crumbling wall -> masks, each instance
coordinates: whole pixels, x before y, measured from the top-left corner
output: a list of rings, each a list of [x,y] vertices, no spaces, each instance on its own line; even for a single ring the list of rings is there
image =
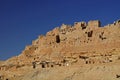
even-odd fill
[[[97,29],[95,28],[101,27],[101,25],[100,21],[96,20],[92,20],[94,21],[89,21],[88,23],[88,27],[92,28],[93,29]]]
[[[49,59],[53,57],[67,56],[71,56],[70,52],[71,53],[79,53],[81,51],[90,51],[95,49],[95,51],[98,51],[98,49],[101,49],[101,42],[104,42],[102,46],[102,48],[107,48],[104,46],[109,45],[110,45],[110,43],[106,44],[107,40],[107,39],[111,37],[111,39],[109,39],[109,41],[111,40],[111,43],[113,39],[112,38],[116,38],[116,36],[119,37],[119,32],[118,34],[119,29],[117,32],[115,31],[119,28],[115,26],[115,25],[120,24],[120,21],[116,22],[116,23],[111,25],[106,28],[102,28],[101,25],[100,21],[96,20],[92,20],[94,21],[89,21],[88,24],[85,22],[75,22],[73,26],[63,24],[63,25],[52,30],[48,32],[47,33],[44,37],[44,35],[39,36],[35,41],[33,41],[32,45],[26,47],[24,51],[22,53],[27,55],[22,55],[26,57],[21,57],[21,60],[19,60],[20,63],[24,63],[24,64],[35,61],[35,60],[40,61],[41,61],[41,58],[47,58]],[[37,56],[39,56],[39,59],[33,56],[37,54],[38,54]],[[61,61],[59,64],[63,64]],[[118,41],[120,38],[117,39],[117,40]],[[91,63],[92,63],[91,59],[90,62]],[[114,28],[113,26],[114,25]],[[117,29],[114,29],[115,28]],[[109,35],[111,36],[108,36]],[[63,55],[60,55],[61,54]],[[93,61],[94,63],[94,60]]]
[[[87,25],[86,22],[82,21],[84,22],[76,22],[74,23],[74,27],[79,30],[79,29],[83,30],[86,29]]]

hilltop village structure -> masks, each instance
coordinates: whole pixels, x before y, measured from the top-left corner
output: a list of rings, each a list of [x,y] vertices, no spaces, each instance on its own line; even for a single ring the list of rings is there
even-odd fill
[[[47,35],[40,35],[37,39],[32,41],[32,44],[25,47],[25,48],[20,55],[13,57],[5,61],[0,64],[0,80],[12,80],[11,78],[22,75],[26,72],[24,70],[23,72],[20,70],[26,67],[27,67],[31,69],[41,69],[59,67],[65,67],[75,65],[75,64],[80,65],[87,65],[102,64],[106,64],[115,62],[120,60],[120,20],[115,21],[113,24],[109,24],[105,26],[101,26],[101,22],[98,20],[92,20],[87,23],[83,21],[81,22],[75,22],[73,26],[69,25],[62,24],[61,27],[57,27],[50,31],[45,34]],[[119,75],[116,76],[119,78]]]

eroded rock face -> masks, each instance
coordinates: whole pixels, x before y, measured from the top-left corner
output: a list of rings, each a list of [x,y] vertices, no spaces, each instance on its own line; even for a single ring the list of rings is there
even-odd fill
[[[75,22],[73,26],[69,25],[62,24],[62,26],[56,28],[51,31],[47,32],[46,35],[40,35],[36,40],[32,41],[32,44],[28,46],[25,47],[25,48],[20,55],[9,59],[0,65],[0,71],[4,72],[5,71],[14,71],[15,73],[19,73],[20,76],[22,74],[20,73],[24,73],[27,71],[19,71],[22,69],[26,67],[33,68],[33,67],[36,68],[37,66],[47,68],[45,67],[66,66],[71,65],[75,63],[78,64],[98,64],[111,62],[115,61],[119,59],[120,47],[120,22],[119,20],[113,23],[103,27],[101,27],[101,25],[100,21],[96,20],[92,20],[94,21],[90,21],[87,23],[83,21],[81,22]],[[17,74],[11,74],[12,77],[16,75]],[[34,66],[33,64],[34,62]]]

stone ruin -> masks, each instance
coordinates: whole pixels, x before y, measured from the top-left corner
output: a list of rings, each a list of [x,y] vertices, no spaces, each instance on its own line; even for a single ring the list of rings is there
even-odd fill
[[[54,61],[48,60],[42,61],[32,62],[33,69],[38,68],[36,67],[41,68],[51,68],[55,67],[66,66],[70,65],[71,62],[69,60],[63,59],[59,61]]]
[[[97,20],[92,20],[94,21],[90,21],[87,23],[83,21],[81,22],[75,22],[73,26],[69,25],[62,24],[61,26],[56,28],[51,31],[47,32],[46,35],[40,35],[37,40],[32,41],[32,45],[26,46],[25,48],[20,55],[14,58],[7,60],[7,63],[11,63],[14,65],[12,66],[4,65],[0,65],[0,71],[16,70],[25,66],[32,67],[33,69],[40,68],[40,69],[49,68],[59,67],[70,66],[74,64],[84,65],[95,64],[101,64],[114,62],[118,60],[120,60],[120,56],[118,54],[120,51],[120,20],[117,21],[112,24],[107,25],[103,27],[101,26],[101,22]],[[0,76],[1,79],[3,77],[1,76]]]
[[[63,53],[64,56],[64,53],[70,55],[69,52],[73,51],[72,52],[76,53],[77,50],[77,53],[81,53],[81,51],[89,50],[88,51],[88,52],[91,51],[98,51],[100,50],[96,50],[98,49],[93,46],[96,46],[98,44],[102,46],[100,47],[104,47],[104,45],[102,45],[107,39],[109,43],[113,39],[109,36],[117,36],[115,35],[114,35],[115,33],[119,35],[120,34],[116,31],[114,32],[112,31],[113,27],[115,29],[119,28],[118,24],[120,24],[120,22],[119,20],[117,21],[113,24],[110,25],[113,25],[111,29],[111,26],[110,28],[105,26],[106,27],[101,27],[101,22],[98,20],[92,20],[87,23],[83,21],[81,22],[76,22],[75,21],[74,26],[62,24],[62,26],[60,28],[58,27],[47,33],[46,36],[41,36],[37,39],[33,41],[32,45],[27,47],[26,48],[23,52],[26,56],[27,57],[31,58],[32,60],[33,54],[36,55],[34,54],[42,55],[39,53],[44,53],[44,55],[48,56],[48,54],[51,54],[55,53],[56,52],[53,52],[57,50],[59,54],[61,54]],[[76,49],[74,49],[74,48],[70,50],[69,46],[70,47],[76,47]],[[83,48],[87,44],[88,48],[87,50],[87,47]],[[118,47],[117,45],[116,45],[112,47],[114,48],[115,46]],[[92,45],[93,47],[94,48],[90,47],[89,46],[91,46]],[[109,45],[106,46],[110,47]],[[49,57],[52,56],[50,55],[49,55]],[[109,34],[110,32],[111,34]],[[113,32],[114,34],[112,34]],[[54,58],[54,55],[53,56]]]
[[[89,21],[88,23],[88,27],[97,28],[97,27],[101,27],[101,22],[98,20],[92,20],[94,21]]]
[[[84,22],[75,22],[74,25],[76,29],[83,29],[81,30],[86,29],[87,25],[87,23],[83,21]]]

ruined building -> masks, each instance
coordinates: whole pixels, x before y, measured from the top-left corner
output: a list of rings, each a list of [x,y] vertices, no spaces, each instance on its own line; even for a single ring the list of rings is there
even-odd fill
[[[63,24],[59,27],[57,27],[50,31],[45,34],[47,35],[40,35],[37,39],[32,41],[32,44],[25,47],[21,54],[13,58],[11,58],[6,61],[2,64],[0,66],[0,71],[13,70],[21,68],[25,66],[30,66],[35,69],[38,68],[52,68],[58,66],[67,66],[72,65],[76,63],[83,64],[96,64],[107,63],[115,61],[120,59],[118,53],[120,50],[120,20],[117,21],[112,24],[107,25],[105,26],[101,26],[101,22],[97,20],[93,20],[91,21],[87,22],[89,23],[83,21],[81,22],[75,22],[73,26],[71,25],[67,25]],[[12,64],[12,65],[10,68],[9,66]]]

